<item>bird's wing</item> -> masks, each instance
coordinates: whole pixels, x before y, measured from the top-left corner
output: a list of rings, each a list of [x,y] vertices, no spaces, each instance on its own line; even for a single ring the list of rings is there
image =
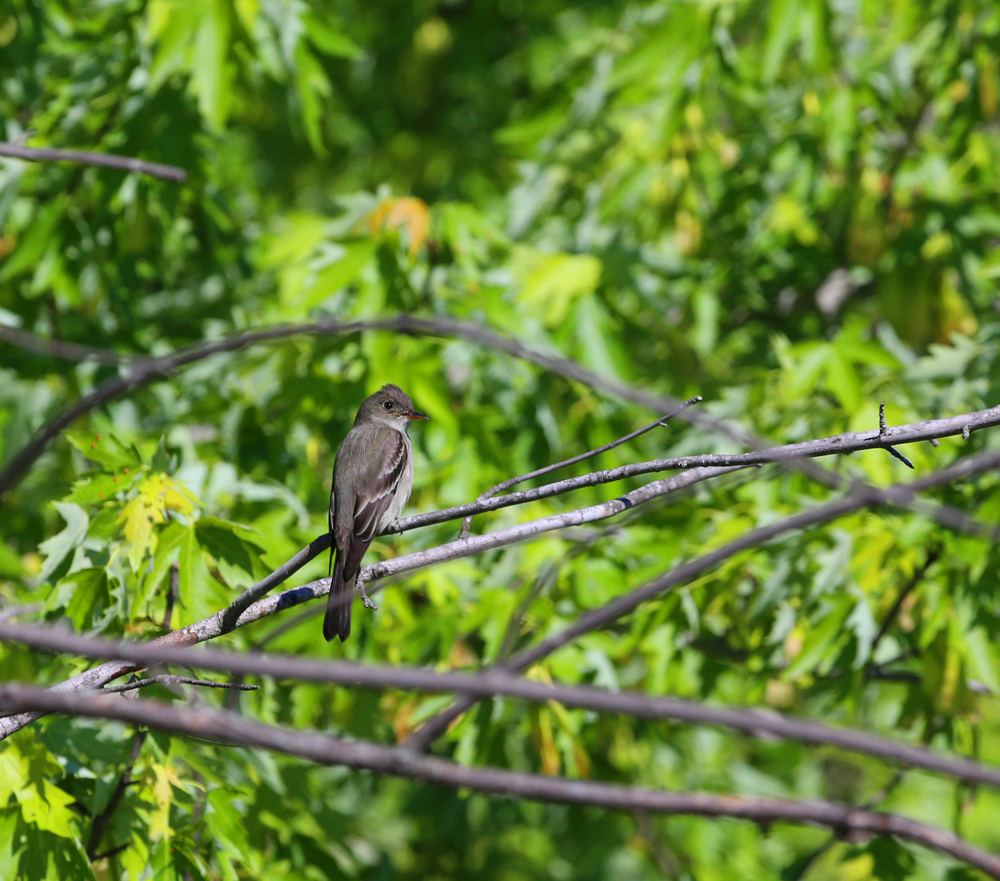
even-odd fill
[[[391,438],[385,445],[384,456],[368,476],[366,489],[358,494],[354,512],[353,535],[367,546],[378,533],[383,516],[392,502],[400,480],[406,468],[408,454],[407,445],[401,432],[394,431],[389,434]]]

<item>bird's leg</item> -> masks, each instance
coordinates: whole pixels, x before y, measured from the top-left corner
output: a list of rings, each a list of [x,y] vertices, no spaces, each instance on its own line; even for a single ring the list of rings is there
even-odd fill
[[[363,576],[359,568],[356,580],[355,588],[359,593],[362,599],[364,607],[373,610],[377,611],[378,608],[365,592]]]

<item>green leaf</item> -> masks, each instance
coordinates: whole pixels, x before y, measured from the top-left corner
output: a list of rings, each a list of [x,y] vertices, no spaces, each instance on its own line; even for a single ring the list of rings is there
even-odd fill
[[[830,657],[844,638],[844,626],[847,618],[856,605],[856,600],[850,596],[840,596],[831,601],[830,608],[816,626],[806,636],[801,650],[785,670],[785,678],[794,679],[813,670]]]
[[[208,591],[210,578],[194,526],[185,528],[178,545],[179,582],[178,587],[181,609],[178,624],[183,626],[199,619],[199,611],[205,607],[204,599]]]
[[[323,142],[321,123],[323,117],[324,101],[331,93],[330,84],[322,67],[305,44],[300,42],[294,51],[295,71],[295,82],[301,108],[301,115],[307,138],[314,152],[320,157],[328,154]]]
[[[525,271],[519,300],[530,306],[533,311],[541,314],[547,325],[555,325],[564,320],[573,301],[579,296],[593,292],[600,280],[602,268],[600,260],[590,255],[554,254],[532,254],[524,252]]]
[[[43,780],[32,784],[15,793],[25,822],[36,826],[39,830],[51,832],[62,837],[71,838],[77,835],[75,815],[68,807],[77,800],[48,780]]]
[[[70,502],[54,502],[55,506],[66,522],[66,527],[58,534],[46,540],[39,545],[39,551],[47,556],[37,579],[39,583],[47,581],[69,553],[84,542],[86,537],[89,520],[87,513],[77,504]]]
[[[193,44],[194,55],[191,66],[192,85],[197,96],[200,110],[212,128],[221,131],[229,112],[232,99],[230,77],[226,69],[231,35],[230,4],[225,0],[200,0],[200,23]]]
[[[0,576],[11,578],[22,578],[25,574],[24,565],[20,556],[14,551],[4,542],[0,542]]]
[[[77,631],[87,631],[95,627],[95,618],[106,608],[110,601],[107,575],[104,569],[91,568],[80,570],[65,578],[61,586],[68,585],[72,587],[71,597],[66,607],[66,613]]]
[[[89,459],[105,466],[111,471],[118,472],[128,469],[130,473],[140,467],[142,463],[136,450],[123,444],[113,435],[104,435],[65,430],[64,434],[69,441]]]
[[[248,534],[250,529],[214,518],[201,518],[195,525],[198,539],[202,546],[214,559],[227,582],[234,586],[249,587],[256,581],[254,574],[260,570],[259,551],[245,541],[238,533],[242,531]]]
[[[301,20],[305,28],[305,33],[309,40],[319,49],[326,54],[339,57],[355,58],[362,54],[361,48],[328,22],[321,19],[313,13],[307,13],[302,16]]]
[[[762,79],[767,83],[774,82],[785,59],[798,26],[801,13],[800,0],[776,0],[771,5],[768,12],[768,32],[764,52]]]
[[[102,473],[95,473],[75,483],[67,500],[75,503],[83,507],[92,507],[114,498],[120,493],[131,489],[143,474],[141,469],[137,468],[128,474],[117,475]]]
[[[64,192],[58,195],[48,204],[43,207],[11,255],[0,264],[0,283],[6,283],[16,276],[37,265],[47,250],[52,246],[55,239],[55,230],[65,211],[67,198]]]

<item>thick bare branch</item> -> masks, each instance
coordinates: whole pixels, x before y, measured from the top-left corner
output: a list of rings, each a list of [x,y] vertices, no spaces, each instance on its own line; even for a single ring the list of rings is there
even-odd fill
[[[499,694],[539,703],[554,701],[570,707],[653,720],[670,720],[729,728],[756,737],[790,739],[813,745],[827,745],[946,775],[968,782],[1000,787],[1000,770],[962,757],[946,755],[921,747],[862,731],[835,727],[759,709],[712,706],[696,701],[650,696],[636,692],[610,692],[592,687],[556,685],[524,679],[506,671],[494,669],[482,674],[441,673],[426,669],[334,661],[319,661],[287,656],[269,656],[204,649],[193,651],[132,642],[96,640],[38,625],[0,624],[0,638],[39,649],[94,658],[121,658],[137,665],[180,664],[235,675],[372,688],[392,688],[437,693],[455,693],[481,698]],[[150,679],[115,688],[103,688],[103,694],[128,690],[156,681]],[[175,680],[220,687],[234,687],[230,684],[170,677]]]
[[[257,723],[231,712],[188,708],[156,701],[128,702],[111,696],[60,692],[24,686],[0,686],[0,700],[39,712],[54,712],[114,719],[237,746],[267,749],[318,763],[338,765],[423,781],[443,786],[546,802],[592,806],[606,809],[745,819],[756,823],[795,822],[834,829],[853,841],[873,835],[891,836],[927,847],[978,868],[992,878],[1000,879],[1000,858],[950,833],[903,816],[817,800],[772,799],[696,792],[674,792],[478,767],[465,767],[444,759],[414,753],[409,750],[361,741],[347,741],[314,731],[297,731]]]
[[[181,183],[187,180],[187,172],[182,168],[111,154],[84,151],[49,148],[34,148],[5,142],[0,144],[0,156],[4,156],[29,161],[66,161],[140,173]]]

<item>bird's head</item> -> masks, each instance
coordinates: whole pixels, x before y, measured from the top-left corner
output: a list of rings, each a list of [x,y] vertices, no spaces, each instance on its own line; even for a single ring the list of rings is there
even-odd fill
[[[387,424],[396,429],[405,432],[412,420],[425,420],[429,417],[415,411],[409,397],[395,384],[387,384],[364,401],[359,410],[355,423],[364,420],[371,420]]]

